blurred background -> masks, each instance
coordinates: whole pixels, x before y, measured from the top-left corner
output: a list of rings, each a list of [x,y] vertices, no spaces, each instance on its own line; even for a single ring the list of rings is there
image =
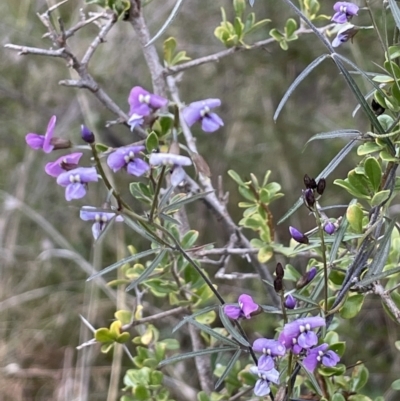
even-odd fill
[[[128,144],[135,139],[126,127],[118,126],[104,128],[106,121],[116,119],[88,91],[58,86],[60,80],[74,78],[76,74],[60,59],[20,55],[3,47],[5,43],[50,48],[50,39],[41,37],[47,32],[36,15],[56,2],[37,0],[2,0],[0,4],[0,39],[0,101],[1,117],[0,140],[0,357],[0,401],[68,400],[67,389],[79,387],[82,400],[112,400],[108,392],[110,381],[122,388],[122,375],[111,377],[111,357],[102,355],[96,346],[77,351],[76,346],[92,337],[90,331],[81,324],[79,314],[85,316],[94,327],[108,326],[114,317],[115,305],[131,305],[131,296],[108,288],[104,283],[85,283],[92,266],[99,269],[127,255],[127,244],[142,250],[142,240],[120,225],[115,225],[112,232],[94,252],[90,224],[79,220],[79,208],[84,205],[100,205],[104,200],[104,190],[92,186],[85,200],[65,202],[64,191],[43,170],[44,165],[56,157],[28,149],[24,138],[27,132],[44,133],[49,119],[54,113],[57,117],[56,135],[80,143],[80,123],[89,126],[102,142],[112,145]],[[232,168],[245,178],[252,172],[261,179],[267,170],[272,170],[271,180],[281,183],[285,197],[271,207],[276,222],[288,210],[300,194],[305,173],[315,177],[345,144],[341,139],[313,142],[303,151],[304,144],[314,134],[338,129],[355,128],[364,132],[369,129],[361,115],[352,116],[356,101],[331,61],[327,60],[305,79],[291,97],[276,123],[271,118],[287,88],[309,63],[325,51],[323,47],[313,35],[303,35],[283,52],[277,43],[260,50],[244,52],[186,71],[180,81],[181,99],[187,102],[213,97],[221,98],[222,106],[218,112],[226,125],[213,135],[206,135],[196,126],[194,130],[199,150],[210,166],[214,185],[220,175],[223,179],[224,189],[230,193],[229,209],[236,223],[240,220],[242,211],[236,206],[241,198],[227,171]],[[383,314],[379,299],[370,298],[357,321],[342,325],[340,333],[347,342],[346,363],[350,365],[362,359],[370,371],[369,396],[383,395],[400,373],[399,355],[392,343],[398,339],[398,327]],[[123,110],[128,111],[127,97],[132,86],[139,85],[151,90],[150,78],[133,30],[129,24],[121,21],[112,30],[91,61],[90,73]],[[231,1],[185,1],[178,16],[156,45],[161,52],[163,39],[175,35],[179,50],[185,50],[192,59],[223,50],[223,46],[212,33],[221,21],[220,6],[225,6],[230,19],[233,14]],[[367,71],[376,70],[371,60],[382,62],[383,56],[373,32],[363,32],[339,50]],[[201,243],[213,243],[223,247],[228,238],[227,231],[200,202],[188,210],[192,228],[201,231]],[[281,30],[290,13],[284,2],[256,0],[254,9],[258,19],[268,18],[274,21],[253,35],[254,41],[267,38],[269,30],[275,27]],[[348,202],[349,198],[342,190],[331,185],[335,178],[343,178],[358,160],[354,150],[327,180],[324,206]],[[175,2],[154,0],[144,9],[150,30],[154,35],[167,18]],[[231,301],[235,301],[243,286],[262,304],[269,301],[253,281],[237,282],[219,282],[220,291]],[[86,6],[82,0],[70,0],[57,10],[67,28],[78,21],[80,11],[96,10],[96,6]],[[287,244],[289,223],[305,231],[314,225],[303,207],[289,221],[277,227],[277,240]],[[70,39],[70,48],[80,57],[98,31],[95,26],[87,26]],[[232,271],[252,272],[252,267],[244,259],[233,258],[228,269]],[[120,189],[126,188],[129,178],[121,172],[114,177]],[[334,1],[323,1],[321,13],[331,15]],[[154,312],[163,305],[156,299],[152,305]],[[369,24],[366,13],[361,13],[359,18]],[[371,1],[373,7],[380,7],[381,1]],[[366,93],[369,88],[360,81],[361,89]],[[123,361],[122,374],[130,362]],[[387,392],[387,399],[395,399],[393,394]],[[267,329],[273,335],[273,325]]]

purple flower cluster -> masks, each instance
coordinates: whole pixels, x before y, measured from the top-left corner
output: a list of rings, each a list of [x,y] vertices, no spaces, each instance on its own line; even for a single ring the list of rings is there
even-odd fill
[[[233,305],[224,305],[224,313],[231,319],[236,320],[242,318],[250,319],[252,315],[257,314],[260,310],[260,306],[253,301],[252,297],[246,294],[243,294],[239,296],[238,302],[239,306]]]
[[[333,47],[337,47],[351,39],[352,39],[357,32],[358,28],[351,24],[347,24],[353,17],[358,15],[359,7],[351,2],[336,2],[333,7],[335,13],[332,18],[332,21],[338,24],[346,24],[338,31],[337,35],[333,41],[332,44]]]
[[[257,365],[249,369],[252,373],[258,375],[259,378],[256,383],[254,390],[255,395],[260,396],[264,396],[270,394],[270,383],[279,384],[279,374],[276,363],[278,359],[284,356],[287,352],[291,352],[301,358],[305,368],[311,372],[313,372],[319,363],[327,367],[334,367],[340,361],[340,357],[333,351],[328,349],[329,345],[325,343],[318,346],[318,338],[313,329],[324,326],[325,324],[325,319],[318,317],[310,317],[296,320],[285,325],[277,340],[262,338],[255,340],[252,347],[256,353],[262,353]]]

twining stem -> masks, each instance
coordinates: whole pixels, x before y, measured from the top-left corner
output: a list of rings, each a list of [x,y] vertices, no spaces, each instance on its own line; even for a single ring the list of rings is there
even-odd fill
[[[154,217],[154,215],[158,202],[158,196],[161,189],[161,187],[163,180],[166,168],[166,166],[163,166],[159,176],[158,179],[158,181],[155,190],[154,198],[151,209],[149,217],[149,221],[152,222]]]

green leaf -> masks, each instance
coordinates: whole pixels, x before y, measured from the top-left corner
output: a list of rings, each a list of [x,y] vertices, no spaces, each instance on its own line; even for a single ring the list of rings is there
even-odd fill
[[[100,328],[96,330],[94,334],[94,338],[97,339],[95,340],[101,343],[105,343],[114,342],[114,338],[109,329],[107,328]]]
[[[177,15],[180,8],[183,3],[183,0],[177,0],[174,7],[169,16],[159,31],[154,36],[145,46],[145,47],[149,46],[155,42],[166,30],[168,27],[173,21]]]
[[[187,196],[180,200],[176,202],[170,204],[162,209],[162,212],[165,213],[171,210],[177,210],[181,207],[189,203],[191,203],[197,200],[201,199],[214,192],[215,191],[207,191],[209,192],[205,192],[190,196]]]
[[[356,316],[360,311],[364,301],[365,297],[363,294],[355,294],[349,296],[343,306],[340,310],[340,316],[345,319],[350,319]]]
[[[149,400],[151,395],[150,394],[149,390],[143,385],[137,385],[136,387],[135,385],[134,391],[135,399],[137,399],[139,401],[145,401]]]
[[[129,285],[126,289],[126,291],[128,291],[140,284],[143,281],[150,276],[153,271],[157,268],[164,257],[168,251],[169,250],[163,249],[145,270],[140,276]]]
[[[296,362],[301,366],[307,377],[310,381],[316,393],[322,397],[323,395],[323,393],[314,375],[304,367],[304,366],[300,361]]]
[[[360,131],[352,129],[345,129],[341,130],[338,130],[327,132],[317,134],[313,136],[307,141],[306,145],[310,142],[316,140],[321,140],[337,138],[347,138],[354,139],[358,138],[362,136],[362,134]]]
[[[368,285],[376,281],[380,280],[389,276],[400,272],[400,267],[396,267],[396,268],[391,269],[381,273],[362,280],[354,286],[360,288]]]
[[[233,351],[237,351],[238,347],[229,346],[227,347],[221,347],[204,349],[183,354],[176,355],[172,357],[168,358],[163,361],[159,363],[158,367],[162,367],[168,364],[178,362],[187,359],[196,357],[215,353]]]
[[[220,386],[224,380],[230,372],[233,369],[236,362],[240,356],[242,352],[241,348],[240,350],[239,348],[232,357],[228,363],[225,370],[222,375],[221,375],[214,388],[217,390]]]
[[[372,157],[370,157],[365,161],[364,165],[364,169],[367,176],[373,187],[375,192],[378,191],[380,186],[382,173],[381,167],[379,163],[376,158]]]
[[[238,173],[237,173],[233,170],[228,170],[228,175],[240,186],[246,186],[246,185],[241,178]]]
[[[366,142],[358,147],[357,152],[358,155],[361,156],[365,156],[365,155],[373,153],[378,152],[382,149],[382,146],[379,145],[375,142]]]
[[[194,320],[194,318],[203,314],[205,314],[211,311],[214,311],[217,307],[217,305],[213,305],[202,309],[195,312],[191,315],[189,316],[185,316],[174,328],[173,326],[172,333],[173,333],[179,329],[180,327],[186,323],[191,322],[189,321]]]
[[[105,274],[125,264],[130,263],[139,259],[153,254],[159,251],[160,249],[161,248],[157,248],[153,249],[149,249],[149,250],[138,253],[125,258],[115,263],[96,273],[90,276],[87,280],[88,281]]]
[[[330,56],[327,54],[323,54],[316,59],[305,68],[295,80],[288,89],[279,104],[275,113],[273,117],[274,121],[276,121],[283,107],[291,95],[297,87],[307,76],[309,74],[324,60]],[[273,36],[271,33],[270,31],[271,36]]]
[[[224,306],[220,304],[219,311],[219,316],[223,325],[230,335],[235,339],[241,344],[247,347],[251,347],[248,341],[237,331],[230,320],[224,312]]]
[[[371,201],[371,205],[374,206],[378,206],[387,201],[390,195],[390,190],[383,190],[381,191],[376,193],[373,197]]]
[[[363,174],[357,174],[355,170],[353,170],[348,173],[347,179],[350,185],[355,188],[357,192],[369,198],[370,197],[370,193],[368,190],[369,184],[370,184],[367,179]]]
[[[335,393],[332,397],[331,400],[334,401],[346,401],[346,400],[343,395],[339,393]]]
[[[155,132],[153,131],[147,136],[146,141],[146,148],[148,152],[149,153],[150,153],[154,150],[158,149],[159,145],[159,143],[158,138]]]
[[[332,244],[329,256],[329,262],[331,265],[336,258],[339,248],[346,233],[348,225],[349,224],[346,216],[343,216],[342,220],[338,229],[335,233],[334,236],[334,240]],[[349,205],[350,206],[356,203],[356,200],[352,200]]]
[[[297,28],[297,22],[293,18],[289,18],[287,21],[284,30],[285,28],[285,35],[287,39],[291,38],[292,36],[295,32]]]
[[[101,143],[96,142],[95,145],[96,150],[98,153],[102,153],[108,151],[109,149],[110,148],[106,145]]]
[[[192,247],[194,245],[198,238],[199,234],[199,232],[195,230],[188,230],[190,231],[186,232],[181,241],[181,245],[184,249],[188,249]]]
[[[400,379],[395,380],[393,383],[392,381],[391,388],[396,391],[400,391]]]
[[[369,376],[369,372],[363,364],[362,364],[355,366],[352,372],[351,389],[353,391],[358,393],[363,387],[367,384]]]
[[[170,37],[164,41],[163,46],[164,55],[164,59],[167,64],[167,65],[171,65],[172,59],[175,52],[176,47],[177,43],[175,38],[174,37]]]
[[[357,233],[361,233],[362,231],[362,227],[363,213],[362,209],[357,205],[359,204],[350,204],[346,212],[346,218],[352,229]]]

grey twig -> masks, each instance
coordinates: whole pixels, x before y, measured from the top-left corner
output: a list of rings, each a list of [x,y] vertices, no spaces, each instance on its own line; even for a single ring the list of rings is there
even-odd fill
[[[379,296],[382,300],[382,301],[388,308],[392,313],[398,323],[400,323],[400,311],[399,309],[393,300],[390,295],[390,292],[385,290],[382,285],[378,282],[374,282],[372,286],[373,286],[373,293]]]
[[[48,49],[36,48],[34,47],[22,46],[11,44],[5,44],[4,47],[10,49],[18,51],[19,56],[20,55],[27,55],[29,54],[46,56],[51,57],[58,57],[65,58],[65,48],[60,48],[56,50]]]
[[[276,43],[276,40],[272,38],[267,39],[256,42],[252,45],[246,46],[237,46],[206,56],[202,57],[174,66],[164,68],[163,72],[165,76],[173,75],[191,68],[199,66],[207,63],[214,62],[218,62],[222,59],[235,53],[246,51],[253,50],[265,47],[273,43]],[[304,28],[299,28],[294,34],[300,35],[309,33],[313,33],[313,30]],[[324,33],[331,28],[335,24],[330,24],[320,29],[320,33]]]
[[[131,0],[131,6],[129,16],[129,20],[138,38],[139,43],[142,49],[145,60],[150,72],[154,93],[159,95],[165,97],[167,93],[163,67],[158,56],[155,46],[152,44],[146,47],[150,40],[150,35],[145,21],[141,11],[140,0]]]
[[[177,308],[169,310],[150,316],[137,320],[135,320],[125,325],[120,329],[124,331],[125,331],[132,327],[134,327],[143,324],[161,320],[162,319],[169,316],[176,315],[184,313],[189,313],[188,309],[184,307],[177,307]]]
[[[74,35],[77,31],[90,24],[98,20],[99,19],[107,17],[109,15],[105,12],[101,12],[103,13],[97,13],[92,17],[87,19],[85,18],[78,22],[77,24],[66,31],[65,34],[66,39],[67,39]]]

